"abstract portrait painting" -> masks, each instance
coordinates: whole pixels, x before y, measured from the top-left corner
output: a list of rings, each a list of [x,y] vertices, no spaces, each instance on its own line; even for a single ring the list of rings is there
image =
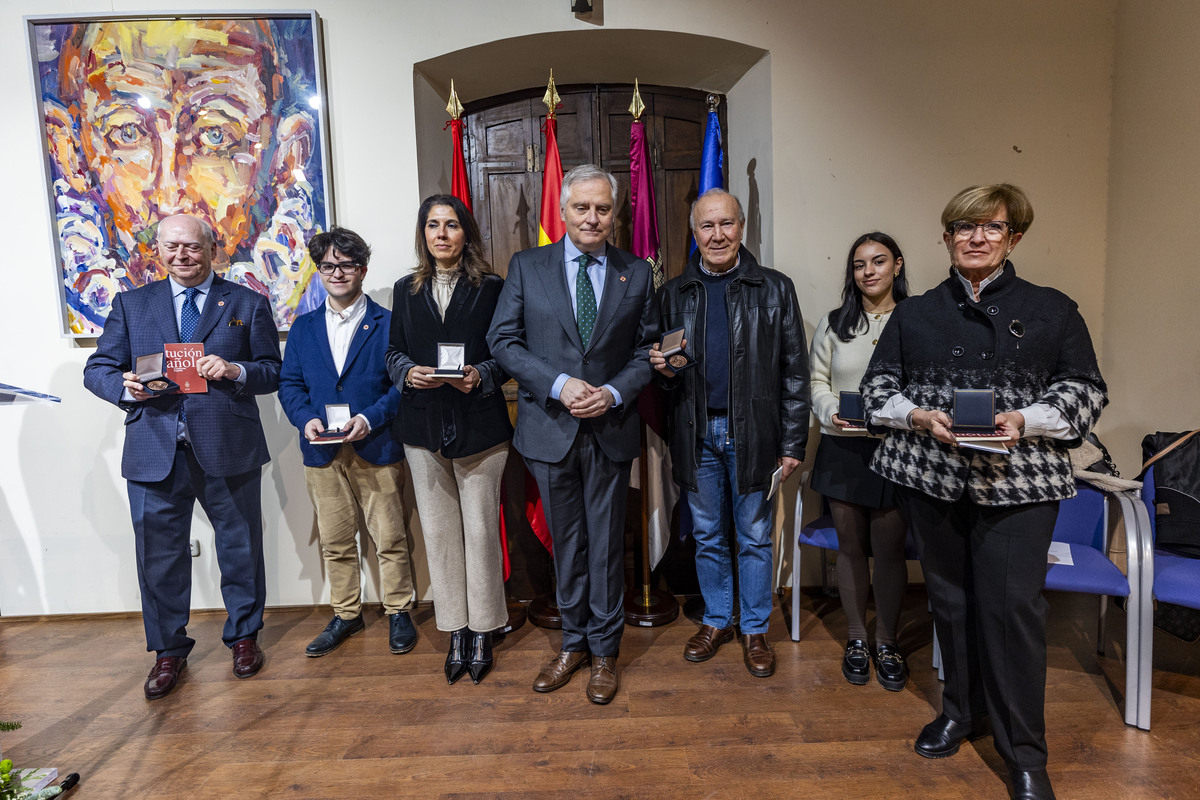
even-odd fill
[[[63,333],[83,337],[99,336],[116,294],[167,276],[154,254],[157,225],[165,217],[182,213],[200,216],[213,228],[217,245],[215,272],[269,297],[279,329],[286,330],[297,315],[320,306],[325,293],[305,247],[310,237],[332,225],[324,96],[316,13],[257,14],[221,16],[28,18],[30,47],[44,131],[45,170],[57,261],[55,268],[63,303]]]

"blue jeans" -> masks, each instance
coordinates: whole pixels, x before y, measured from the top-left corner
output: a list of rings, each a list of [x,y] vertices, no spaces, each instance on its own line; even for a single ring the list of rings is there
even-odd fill
[[[725,521],[732,516],[736,533],[740,607],[740,629],[743,634],[766,633],[772,604],[771,579],[773,562],[772,529],[772,507],[765,490],[744,494],[738,494],[736,483],[736,464],[733,440],[729,437],[727,417],[710,416],[705,437],[701,442],[697,468],[697,492],[687,491],[687,499],[693,520],[698,580],[705,603],[704,624],[719,628],[730,627],[733,614],[733,582],[732,561]]]

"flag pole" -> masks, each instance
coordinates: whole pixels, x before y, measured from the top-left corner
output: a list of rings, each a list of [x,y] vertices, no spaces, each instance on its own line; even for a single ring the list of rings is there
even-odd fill
[[[679,605],[673,594],[651,589],[650,527],[651,523],[647,421],[643,418],[640,425],[641,447],[639,462],[639,482],[641,501],[641,547],[642,585],[640,591],[635,589],[627,592],[624,605],[626,624],[648,627],[668,624],[678,616]],[[631,206],[648,204],[641,217],[633,207],[634,229],[646,232],[648,228],[652,229],[651,244],[645,244],[647,237],[642,235],[639,244],[648,249],[658,250],[657,229],[654,220],[652,177],[649,182],[649,190],[645,197],[638,197],[636,182],[637,172],[647,172],[650,168],[645,152],[646,148],[644,134],[636,139],[640,152],[631,152],[630,190]],[[636,78],[635,87],[629,110],[633,117],[633,126],[642,126],[640,118],[645,109]],[[636,256],[649,259],[655,272],[653,286],[657,290],[662,282],[659,252],[639,252],[634,247]],[[647,387],[643,392],[654,392],[654,387]],[[631,146],[634,139],[631,127]]]
[[[551,68],[547,89],[542,102],[547,106],[545,159],[543,167],[543,183],[539,214],[538,241],[539,246],[555,242],[564,235],[559,210],[558,196],[561,190],[562,172],[556,137],[556,111],[562,100],[557,92]],[[530,622],[539,627],[551,629],[560,629],[562,625],[561,611],[557,603],[556,586],[556,576],[553,559],[550,560],[550,572],[552,579],[551,592],[534,597],[528,604],[527,612]],[[533,480],[527,469],[526,481]]]

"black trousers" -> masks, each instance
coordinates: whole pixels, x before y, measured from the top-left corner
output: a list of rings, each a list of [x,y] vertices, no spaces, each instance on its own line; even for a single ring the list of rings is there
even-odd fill
[[[966,493],[954,502],[940,500],[901,486],[898,497],[915,535],[946,671],[941,712],[959,723],[970,724],[986,713],[991,715],[995,748],[1010,767],[1025,770],[1043,769],[1047,761],[1044,714],[1046,667],[1045,601],[1043,596],[1048,550],[1058,512],[1058,501],[1003,507],[977,505]]]
[[[526,458],[527,466],[537,482],[553,544],[557,584],[557,599],[562,619],[562,649],[571,652],[589,652],[596,656],[617,656],[624,627],[624,535],[627,493],[632,461],[611,461],[599,446],[589,424],[582,424],[572,446],[562,461],[552,463]]]

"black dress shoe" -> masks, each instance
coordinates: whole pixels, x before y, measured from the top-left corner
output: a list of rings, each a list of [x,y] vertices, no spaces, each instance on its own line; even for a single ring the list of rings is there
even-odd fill
[[[332,652],[336,649],[348,638],[352,635],[365,630],[365,625],[361,613],[356,618],[349,620],[344,620],[335,615],[332,620],[326,627],[306,648],[305,652],[308,657],[320,657]]]
[[[1012,799],[1017,800],[1055,800],[1055,795],[1049,778],[1045,769],[1033,770],[1021,770],[1010,767],[1010,776],[1012,783]]]
[[[864,685],[869,682],[871,660],[866,641],[859,639],[852,639],[846,644],[842,665],[842,673],[847,681],[855,685]]]
[[[472,636],[470,660],[468,665],[470,674],[474,684],[478,684],[491,668],[493,664],[493,655],[492,636],[490,632],[473,632]]]
[[[466,654],[468,643],[469,629],[463,628],[451,633],[450,645],[444,668],[445,675],[449,684],[453,684],[468,672],[468,667]]]
[[[909,675],[908,666],[904,658],[894,646],[885,644],[877,644],[873,656],[877,680],[885,689],[895,692],[900,692],[905,688]]]
[[[402,654],[410,651],[415,647],[417,640],[417,632],[408,612],[401,611],[389,616],[389,646],[392,654]]]
[[[957,753],[963,741],[972,741],[982,738],[989,733],[988,717],[983,717],[972,725],[957,722],[942,714],[932,722],[925,726],[915,743],[914,748],[919,755],[932,759],[949,757]]]

